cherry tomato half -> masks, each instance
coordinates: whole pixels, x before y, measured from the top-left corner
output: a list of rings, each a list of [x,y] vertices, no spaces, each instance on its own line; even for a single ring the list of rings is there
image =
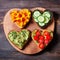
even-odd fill
[[[45,45],[44,47],[44,44],[40,43],[42,44],[39,44],[39,48],[44,49]]]
[[[36,35],[39,36],[40,35],[40,31],[38,30],[37,29]]]
[[[47,31],[44,31],[44,36],[50,35],[51,34]]]

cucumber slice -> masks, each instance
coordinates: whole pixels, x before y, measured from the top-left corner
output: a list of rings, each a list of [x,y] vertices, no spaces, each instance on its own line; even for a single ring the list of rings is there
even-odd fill
[[[44,16],[39,16],[38,19],[39,22],[44,22]]]
[[[44,23],[39,23],[40,26],[44,26],[46,24]]]
[[[45,19],[44,23],[48,23],[50,21],[48,17],[45,17]]]
[[[34,10],[33,17],[33,18],[37,18],[40,14],[41,15],[40,11],[36,10],[35,12]]]
[[[49,18],[50,18],[51,15],[50,15],[49,11],[47,11],[43,13],[43,16],[45,16]]]
[[[35,20],[34,18],[35,22],[38,22],[38,19],[35,18]]]

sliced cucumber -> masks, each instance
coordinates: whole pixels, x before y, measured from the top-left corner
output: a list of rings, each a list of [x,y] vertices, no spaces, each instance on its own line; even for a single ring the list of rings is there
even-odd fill
[[[33,18],[37,18],[40,14],[41,15],[40,11],[36,10],[35,12],[34,10],[33,17]]]
[[[50,15],[49,11],[47,11],[43,13],[43,16],[45,16],[49,18],[50,18],[51,15]]]
[[[40,26],[44,26],[46,24],[44,23],[39,23]]]
[[[38,22],[38,19],[35,18],[35,20],[34,18],[35,22]]]
[[[44,22],[44,16],[39,16],[38,19],[39,22]]]
[[[45,17],[45,19],[44,23],[48,23],[50,19],[47,17]]]

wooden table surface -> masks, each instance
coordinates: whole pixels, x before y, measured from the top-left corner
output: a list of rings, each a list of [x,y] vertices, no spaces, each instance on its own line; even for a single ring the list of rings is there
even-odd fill
[[[55,21],[55,26],[54,39],[53,40],[45,50],[37,54],[33,55],[27,55],[20,53],[13,48],[9,43],[6,38],[4,33],[3,26],[4,25],[0,24],[0,60],[60,60],[60,0],[0,0],[0,21],[3,21],[4,16],[9,9],[14,8],[30,8],[28,9],[35,7],[44,7],[44,8],[52,10],[54,15]]]

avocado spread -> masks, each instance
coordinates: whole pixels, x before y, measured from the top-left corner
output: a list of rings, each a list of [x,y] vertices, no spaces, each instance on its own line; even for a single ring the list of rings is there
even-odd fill
[[[21,49],[22,49],[27,42],[29,38],[30,34],[30,32],[28,30],[24,29],[18,32],[14,31],[9,32],[8,36],[9,40],[15,44]]]

